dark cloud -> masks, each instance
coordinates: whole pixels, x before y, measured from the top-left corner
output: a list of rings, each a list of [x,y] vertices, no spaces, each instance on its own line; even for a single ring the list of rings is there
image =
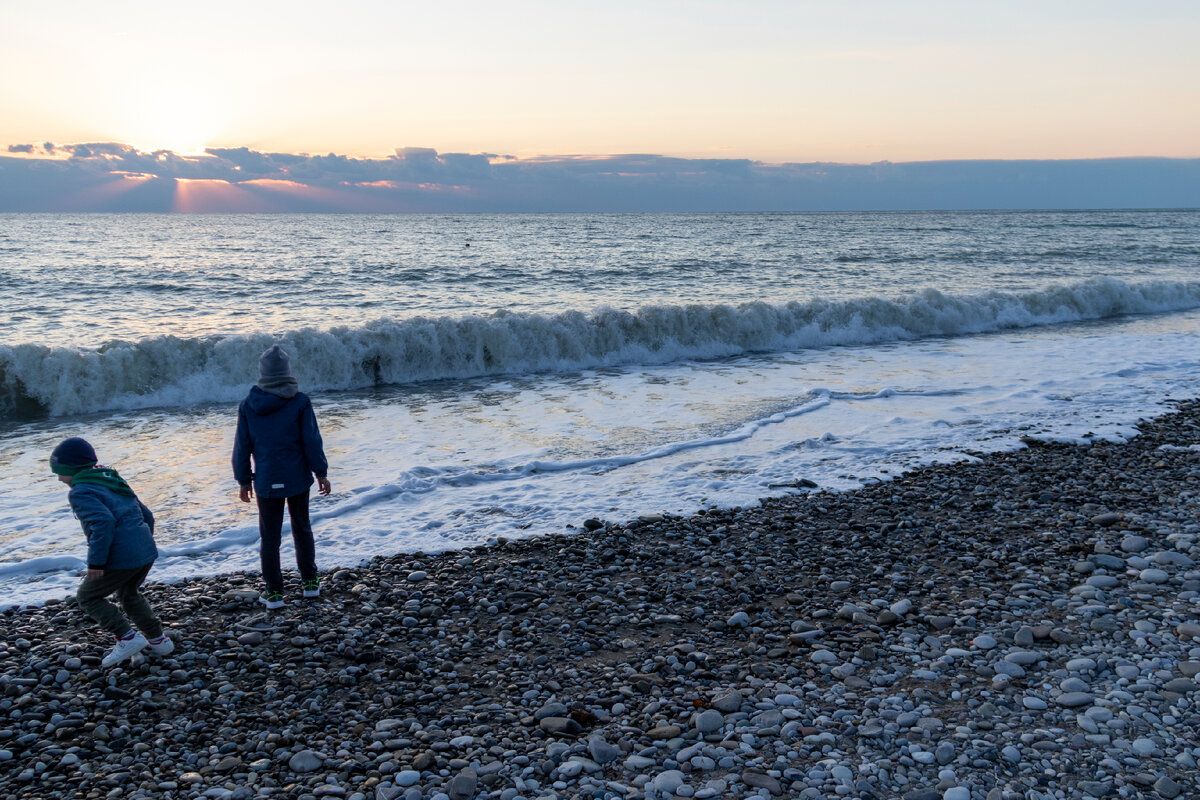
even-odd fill
[[[182,208],[289,211],[721,211],[1152,207],[1200,207],[1200,160],[1151,158],[1044,161],[959,161],[857,164],[807,163],[768,164],[747,159],[683,158],[646,154],[521,158],[497,154],[439,153],[432,148],[406,147],[379,159],[255,151],[248,148],[210,148],[201,156],[183,156],[167,150],[144,152],[123,143],[10,145],[11,156],[0,156],[0,211],[123,210],[164,211]],[[194,202],[180,202],[183,189]]]

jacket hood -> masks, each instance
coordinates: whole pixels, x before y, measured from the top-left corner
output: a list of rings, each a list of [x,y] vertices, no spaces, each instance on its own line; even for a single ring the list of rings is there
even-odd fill
[[[267,392],[257,386],[252,386],[246,399],[247,407],[254,413],[260,416],[268,416],[288,405],[292,398],[285,398]]]

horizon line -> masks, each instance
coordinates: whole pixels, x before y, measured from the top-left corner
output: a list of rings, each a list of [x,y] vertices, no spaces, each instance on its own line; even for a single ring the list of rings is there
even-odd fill
[[[0,153],[0,212],[117,212],[257,213],[318,212],[338,213],[639,212],[740,212],[1188,209],[1200,207],[1200,160],[1161,156],[1060,159],[949,159],[928,161],[822,162],[769,163],[737,157],[691,158],[646,154],[542,156],[527,158],[491,153],[440,153],[433,148],[402,147],[381,158],[261,152],[247,148],[206,148],[203,154],[183,155],[167,150],[145,152],[125,143],[101,142],[66,145],[48,142],[8,146],[8,154]]]

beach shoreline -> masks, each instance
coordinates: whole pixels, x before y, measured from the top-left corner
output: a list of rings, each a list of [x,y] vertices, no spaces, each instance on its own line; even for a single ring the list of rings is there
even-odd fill
[[[262,613],[253,574],[218,575],[147,588],[178,646],[169,658],[139,657],[119,669],[100,671],[103,637],[71,602],[2,611],[6,630],[0,649],[0,785],[12,797],[196,797],[373,798],[707,797],[903,798],[907,800],[1196,796],[1200,733],[1196,679],[1200,646],[1200,400],[1142,424],[1130,442],[1082,445],[1031,441],[1025,449],[926,467],[857,490],[772,497],[755,506],[641,520],[433,554],[407,553],[330,571],[321,602],[301,603],[295,585],[282,612]]]

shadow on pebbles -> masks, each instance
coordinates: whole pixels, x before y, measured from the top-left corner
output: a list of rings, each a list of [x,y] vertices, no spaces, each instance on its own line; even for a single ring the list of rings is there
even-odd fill
[[[261,613],[253,575],[224,575],[147,589],[178,645],[170,657],[139,656],[108,672],[98,666],[106,641],[70,601],[5,613],[0,658],[0,788],[5,798],[437,798],[840,798],[924,800],[1199,797],[1200,702],[1200,404],[1186,401],[1127,443],[1084,446],[1033,442],[1020,451],[930,467],[846,494],[812,492],[684,518],[649,516],[622,525],[591,521],[590,530],[433,555],[403,554],[328,573],[319,601],[301,601],[296,588],[282,611]]]

